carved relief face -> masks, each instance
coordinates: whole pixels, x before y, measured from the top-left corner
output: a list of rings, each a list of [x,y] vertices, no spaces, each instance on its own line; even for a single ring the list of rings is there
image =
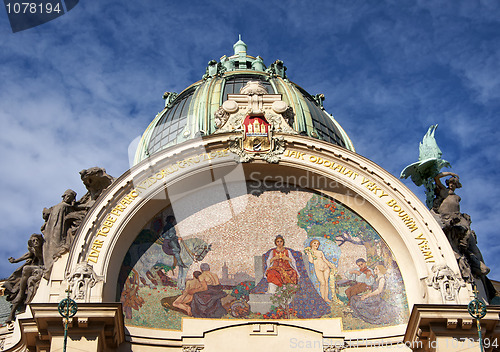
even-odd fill
[[[75,271],[71,277],[72,286],[72,290],[76,299],[84,299],[85,297],[86,291],[88,287],[94,280],[93,274],[91,268],[86,265],[78,265],[75,270]]]
[[[447,268],[443,268],[437,272],[435,278],[437,281],[440,289],[442,293],[443,297],[446,301],[455,300],[455,277],[452,271]]]

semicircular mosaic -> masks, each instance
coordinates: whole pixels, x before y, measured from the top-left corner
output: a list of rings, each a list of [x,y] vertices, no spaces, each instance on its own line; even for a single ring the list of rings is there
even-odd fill
[[[123,305],[126,325],[181,330],[183,317],[238,319],[326,319],[342,317],[343,330],[355,330],[404,324],[408,319],[408,305],[402,275],[391,251],[379,234],[361,217],[339,201],[321,194],[298,188],[271,187],[254,194],[245,194],[235,198],[213,203],[209,206],[178,218],[174,216],[175,207],[169,206],[152,218],[140,232],[125,256],[118,280],[118,296]]]

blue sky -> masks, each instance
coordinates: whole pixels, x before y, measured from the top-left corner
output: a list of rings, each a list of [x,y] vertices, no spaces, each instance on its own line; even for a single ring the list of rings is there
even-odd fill
[[[267,65],[278,59],[284,60],[289,78],[312,94],[325,93],[325,107],[347,131],[358,152],[396,175],[408,164],[417,160],[419,142],[430,124],[439,124],[436,136],[444,158],[451,162],[463,185],[459,192],[462,198],[462,211],[470,214],[487,265],[493,268],[489,278],[500,280],[500,263],[497,222],[500,211],[500,191],[497,186],[500,143],[497,120],[500,104],[500,1],[405,1],[239,1],[96,1],[80,0],[79,5],[55,21],[21,32],[12,34],[4,7],[0,11],[0,160],[3,165],[0,170],[1,218],[0,277],[7,277],[17,266],[7,263],[8,256],[17,257],[24,253],[29,235],[40,231],[42,209],[58,203],[67,188],[74,188],[81,197],[85,192],[78,171],[100,165],[116,178],[128,169],[128,147],[163,107],[163,91],[180,91],[203,76],[208,61],[230,53],[239,33],[248,46],[248,54],[262,56]],[[423,200],[423,191],[404,181]]]

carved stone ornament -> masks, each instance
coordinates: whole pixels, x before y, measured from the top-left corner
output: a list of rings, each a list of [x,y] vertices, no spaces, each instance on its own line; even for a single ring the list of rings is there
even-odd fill
[[[238,156],[240,162],[247,162],[253,160],[256,155],[271,163],[277,163],[285,150],[283,137],[274,136],[274,132],[281,133],[298,134],[291,126],[294,116],[293,109],[284,102],[279,94],[268,94],[264,86],[260,82],[250,81],[240,90],[240,94],[229,94],[228,98],[216,112],[214,117],[217,130],[216,133],[233,132],[240,132],[242,136],[231,137],[229,150]]]
[[[85,302],[89,302],[90,298],[90,294],[92,287],[94,287],[96,283],[103,280],[103,278],[97,275],[94,271],[92,266],[85,262],[77,264],[73,271],[69,274],[66,275],[66,278],[69,283],[71,292],[71,298],[76,301]]]
[[[204,349],[204,346],[196,345],[190,345],[188,346],[183,346],[182,349],[183,352],[195,352],[200,351]]]
[[[439,291],[442,295],[443,303],[450,302],[457,302],[458,293],[461,287],[465,287],[465,283],[459,275],[454,273],[447,265],[443,264],[437,264],[432,267],[433,274],[432,278],[427,278],[427,285]]]

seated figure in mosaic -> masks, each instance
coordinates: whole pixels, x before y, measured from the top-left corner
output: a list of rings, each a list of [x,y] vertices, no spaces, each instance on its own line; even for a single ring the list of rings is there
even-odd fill
[[[356,295],[365,291],[369,290],[375,281],[375,277],[373,271],[367,265],[365,259],[361,258],[356,260],[356,265],[359,267],[350,271],[345,274],[345,277],[354,283],[345,291],[346,295],[349,300],[349,306],[351,303],[351,298]]]
[[[228,295],[223,290],[218,277],[215,273],[210,272],[210,267],[206,262],[200,265],[201,273],[198,278],[201,284],[202,288],[199,292],[194,293],[191,304],[191,312],[193,317],[206,318],[220,318],[227,313],[226,309],[223,307],[221,299]]]
[[[192,316],[191,303],[193,299],[193,295],[197,292],[203,291],[204,287],[199,279],[202,273],[201,271],[193,271],[193,280],[186,280],[186,287],[183,292],[180,296],[176,298],[172,305],[175,307],[180,309],[185,312],[190,316]]]
[[[388,270],[382,265],[377,265],[374,270],[374,272],[376,279],[370,291],[361,295],[359,294],[352,296],[350,302],[350,307],[352,311],[352,316],[361,319],[366,322],[373,324],[381,325],[393,323],[396,316],[396,308],[386,301],[386,281],[385,274]]]
[[[290,306],[296,313],[297,318],[303,318],[307,319],[316,318],[329,314],[331,310],[330,306],[321,297],[309,278],[301,252],[285,247],[284,236],[277,236],[275,240],[276,247],[269,250],[263,255],[264,271],[266,274],[251,292],[254,294],[275,294],[268,289],[273,283],[278,286],[288,283],[293,283],[298,284],[300,288],[294,297]],[[285,256],[289,259],[284,260]]]
[[[298,282],[298,274],[296,266],[296,262],[289,250],[284,247],[284,241],[283,237],[278,235],[275,240],[276,248],[272,249],[271,253],[268,257],[266,262],[267,266],[267,269],[265,273],[267,280],[269,284],[268,289],[268,293],[273,294],[276,292],[277,287],[280,287],[284,284],[290,283],[297,284]]]

